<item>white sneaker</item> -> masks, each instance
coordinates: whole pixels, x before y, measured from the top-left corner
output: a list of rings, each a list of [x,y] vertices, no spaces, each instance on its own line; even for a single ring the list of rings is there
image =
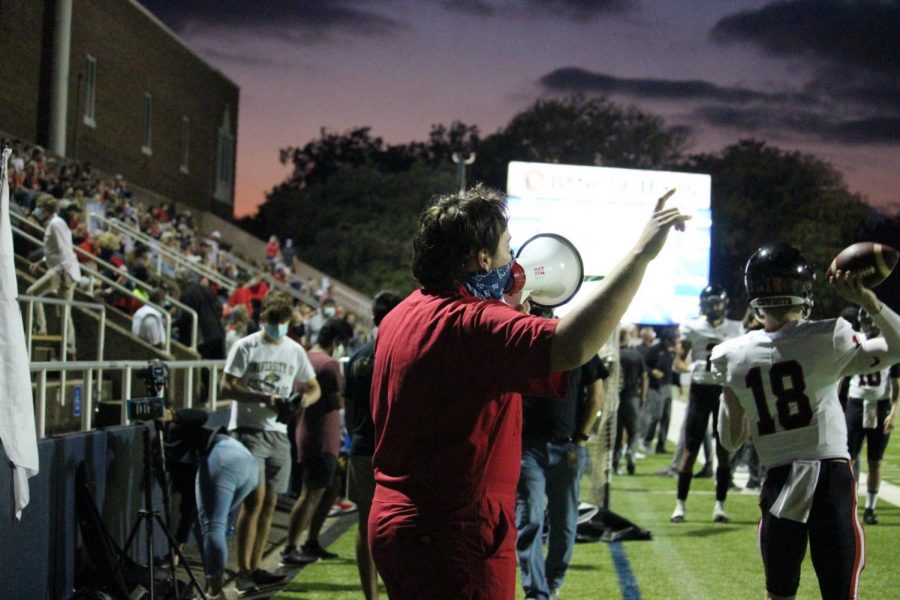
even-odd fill
[[[560,596],[558,588],[550,591],[550,594],[548,600],[560,600]]]
[[[728,523],[732,520],[728,516],[720,502],[716,502],[713,512],[713,521],[719,523]]]
[[[683,523],[685,520],[685,512],[683,503],[677,501],[675,508],[670,519],[671,522],[676,523]]]

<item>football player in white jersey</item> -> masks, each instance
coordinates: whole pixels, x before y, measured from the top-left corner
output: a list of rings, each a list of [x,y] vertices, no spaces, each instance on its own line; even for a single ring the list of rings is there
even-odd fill
[[[693,468],[711,418],[716,439],[716,501],[713,511],[713,521],[718,522],[729,522],[724,506],[731,480],[728,452],[722,448],[717,435],[717,419],[721,387],[712,376],[710,359],[712,349],[725,340],[737,337],[743,333],[741,322],[725,318],[728,296],[724,289],[716,285],[708,285],[700,294],[700,317],[682,324],[680,328],[683,348],[690,353],[691,365],[691,381],[684,428],[685,440],[684,450],[678,469],[677,498],[671,521],[677,523],[685,521],[685,505],[693,476]]]
[[[864,308],[882,331],[883,337],[864,341],[843,318],[814,321],[807,320],[812,303],[813,268],[797,249],[785,243],[766,244],[748,260],[744,279],[752,305],[765,327],[717,346],[712,354],[713,373],[724,386],[719,418],[721,442],[729,450],[738,448],[749,434],[767,471],[760,496],[759,544],[765,571],[767,599],[793,598],[798,588],[801,564],[808,544],[823,599],[857,599],[859,580],[864,564],[865,542],[856,511],[856,485],[849,462],[846,425],[837,396],[838,381],[844,376],[877,371],[900,360],[900,319],[851,273],[838,271],[828,279],[841,297]]]
[[[863,442],[866,441],[868,466],[866,503],[863,518],[867,526],[879,523],[875,512],[881,479],[880,467],[896,417],[900,395],[900,364],[895,364],[878,371],[852,376],[849,385],[848,401],[845,413],[848,433],[848,448],[855,475],[859,475],[858,461]],[[869,339],[879,337],[881,332],[864,309],[860,309],[858,319],[861,331]]]

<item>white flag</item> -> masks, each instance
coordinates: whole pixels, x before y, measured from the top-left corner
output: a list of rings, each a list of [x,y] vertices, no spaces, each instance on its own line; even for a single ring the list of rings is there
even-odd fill
[[[0,441],[7,456],[13,464],[15,509],[17,518],[21,519],[22,510],[26,507],[30,500],[28,479],[38,473],[39,468],[34,411],[30,373],[23,322],[17,300],[18,294],[13,251],[13,241],[9,210],[10,197],[7,172],[7,164],[12,150],[5,148],[2,152],[2,164],[0,168],[0,178],[2,185],[0,196]]]

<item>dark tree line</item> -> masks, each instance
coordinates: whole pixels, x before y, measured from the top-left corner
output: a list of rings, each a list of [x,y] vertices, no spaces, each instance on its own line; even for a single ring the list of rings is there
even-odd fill
[[[710,280],[726,286],[738,312],[745,304],[742,276],[744,262],[754,250],[767,241],[786,240],[801,248],[819,268],[816,315],[833,315],[841,306],[824,283],[824,271],[834,254],[853,241],[870,239],[900,246],[898,217],[878,213],[847,187],[840,172],[816,157],[772,147],[761,141],[743,140],[714,153],[687,155],[688,131],[667,125],[659,117],[594,96],[539,100],[496,132],[482,138],[477,127],[458,122],[433,126],[425,141],[389,145],[364,126],[341,134],[324,131],[304,146],[283,148],[280,161],[293,167],[289,176],[270,192],[256,216],[240,220],[239,225],[263,239],[272,233],[294,239],[301,259],[369,294],[387,286],[409,292],[415,285],[409,271],[412,235],[419,211],[437,194],[448,193],[457,188],[451,154],[477,152],[477,159],[470,169],[469,180],[504,190],[508,162],[516,160],[651,169],[670,169],[712,174],[713,233]],[[900,284],[888,281],[881,294],[896,306]]]

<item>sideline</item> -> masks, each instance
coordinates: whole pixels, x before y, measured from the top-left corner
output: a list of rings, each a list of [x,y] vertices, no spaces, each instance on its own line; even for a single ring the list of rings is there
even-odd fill
[[[631,568],[623,546],[621,542],[614,542],[609,544],[609,548],[616,571],[619,582],[623,600],[641,600],[641,596],[638,585]]]

